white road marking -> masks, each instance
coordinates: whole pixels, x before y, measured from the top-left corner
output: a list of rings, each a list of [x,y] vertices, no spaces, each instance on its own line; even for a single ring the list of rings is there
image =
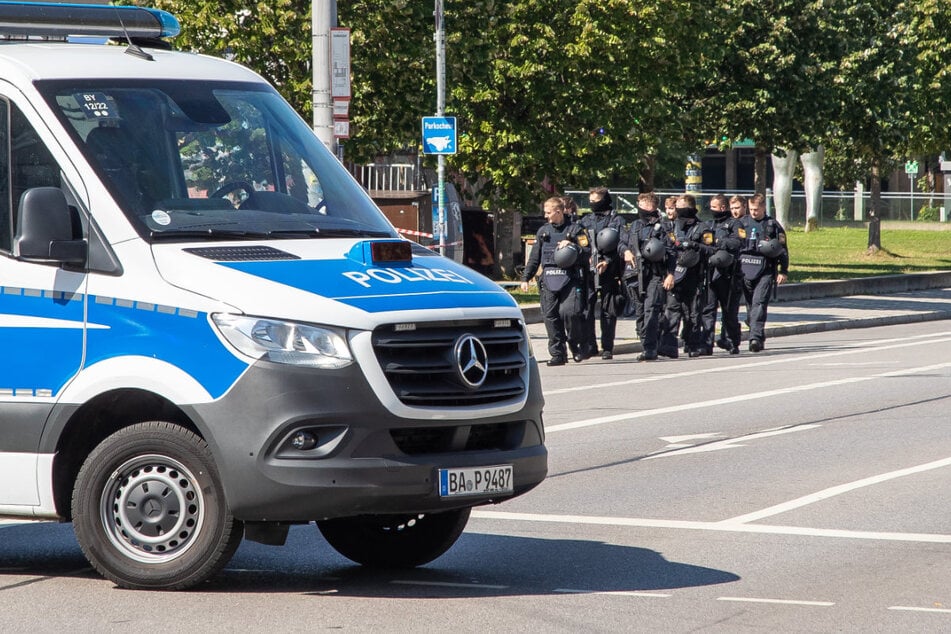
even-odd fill
[[[623,421],[707,408],[782,395],[872,381],[877,379],[924,373],[951,367],[951,362],[934,365],[903,369],[863,376],[845,378],[836,380],[819,382],[771,390],[735,395],[718,399],[688,403],[665,407],[600,417],[555,425],[546,427],[546,434]]]
[[[748,363],[732,364],[728,366],[705,367],[680,372],[645,376],[614,382],[599,382],[597,386],[605,388],[660,381],[665,381],[687,377],[726,371],[743,370],[804,360],[811,360],[859,354],[924,345],[931,345],[951,341],[951,338],[945,338],[950,332],[941,332],[907,338],[900,338],[880,341],[876,344],[887,344],[851,348],[821,353],[809,353],[800,355],[771,358]],[[544,390],[546,396],[589,390],[591,386],[587,384],[558,389]],[[928,339],[925,341],[916,341],[919,339]]]
[[[941,608],[927,608],[903,606],[891,606],[886,609],[897,611],[907,611],[951,614],[951,609]]]
[[[897,478],[951,465],[951,457],[862,479],[852,482],[828,488],[821,491],[751,513],[739,516],[723,521],[724,524],[740,524],[754,521],[779,514],[861,488]]]
[[[924,543],[951,544],[951,535],[914,533],[880,532],[807,528],[809,527],[712,522],[613,517],[522,513],[478,510],[473,510],[470,517],[491,520],[556,523],[563,524],[613,526],[618,527],[653,528],[676,530],[692,530],[737,533],[788,535],[794,536]]]
[[[598,591],[578,589],[567,589],[561,588],[552,590],[556,593],[575,594],[583,594],[613,596],[636,597],[647,598],[671,598],[671,594],[656,593],[633,591]]]
[[[717,433],[703,433],[697,434],[679,436],[659,437],[659,439],[671,444],[682,444],[687,441],[702,440],[719,436],[723,434]]]
[[[717,597],[718,601],[744,602],[757,603],[792,605],[827,607],[835,606],[835,602],[794,600],[776,599],[741,597]]]
[[[453,588],[503,590],[509,588],[509,586],[503,585],[481,584],[471,584],[447,582],[425,581],[401,580],[393,580],[389,583],[399,585],[406,585],[427,586]]]
[[[735,448],[744,447],[746,442],[762,438],[806,430],[821,427],[819,424],[809,424],[797,426],[764,431],[721,441],[697,446],[689,446],[685,448],[647,456],[643,459],[652,459],[678,456],[687,454],[700,453]]]

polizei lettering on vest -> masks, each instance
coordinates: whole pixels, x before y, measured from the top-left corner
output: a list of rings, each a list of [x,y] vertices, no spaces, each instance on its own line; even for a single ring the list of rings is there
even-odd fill
[[[445,269],[432,269],[411,267],[406,269],[386,268],[372,268],[362,272],[358,271],[343,272],[344,276],[366,288],[371,288],[375,282],[381,282],[387,284],[399,284],[405,282],[446,282],[468,284],[474,283],[456,272]]]

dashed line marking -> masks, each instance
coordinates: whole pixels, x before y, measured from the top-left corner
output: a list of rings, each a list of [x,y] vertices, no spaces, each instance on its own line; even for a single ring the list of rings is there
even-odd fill
[[[887,608],[888,610],[899,611],[908,611],[917,612],[936,613],[951,614],[951,609],[943,608],[929,608],[905,606],[892,606]]]
[[[390,584],[401,585],[430,586],[437,587],[475,589],[502,590],[510,588],[506,585],[480,584],[472,584],[448,582],[425,581],[405,580],[391,580]]]
[[[645,592],[635,591],[601,591],[577,589],[558,588],[552,591],[556,593],[613,596],[633,597],[644,598],[671,598],[671,594]]]
[[[718,601],[742,602],[755,603],[793,605],[821,607],[830,607],[835,605],[835,602],[819,601],[789,600],[785,599],[754,598],[752,597],[717,597]]]

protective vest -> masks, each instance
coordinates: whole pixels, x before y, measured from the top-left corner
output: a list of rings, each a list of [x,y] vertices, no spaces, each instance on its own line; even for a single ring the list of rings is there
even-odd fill
[[[757,246],[760,240],[778,238],[785,245],[785,234],[777,223],[772,218],[766,217],[758,221],[749,216],[743,216],[738,232],[741,242],[741,248],[739,262],[743,277],[748,280],[754,280],[775,269],[776,263],[776,258],[769,258],[758,252]]]
[[[541,252],[542,284],[549,290],[558,291],[579,278],[581,261],[575,266],[570,269],[560,268],[555,261],[554,254],[558,247],[559,242],[577,233],[577,225],[566,224],[560,231],[550,224],[542,228],[539,233],[539,237],[542,241]]]
[[[703,243],[704,226],[700,223],[695,221],[689,223],[679,217],[674,223],[670,238],[677,244],[683,244],[689,241]],[[701,262],[698,250],[680,250],[674,274],[675,284],[687,277],[688,273],[697,270]]]

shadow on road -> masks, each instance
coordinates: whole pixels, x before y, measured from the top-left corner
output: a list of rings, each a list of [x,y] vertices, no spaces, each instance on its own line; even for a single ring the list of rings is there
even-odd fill
[[[449,552],[423,568],[379,571],[354,565],[331,549],[313,525],[293,526],[285,547],[265,546],[245,541],[225,570],[191,592],[208,593],[300,593],[331,597],[430,598],[542,595],[578,592],[652,592],[733,582],[740,578],[733,573],[689,564],[669,561],[656,551],[589,540],[544,538],[465,533]],[[101,579],[87,563],[74,538],[70,524],[34,523],[0,527],[0,590],[58,577],[75,577],[77,582]]]

